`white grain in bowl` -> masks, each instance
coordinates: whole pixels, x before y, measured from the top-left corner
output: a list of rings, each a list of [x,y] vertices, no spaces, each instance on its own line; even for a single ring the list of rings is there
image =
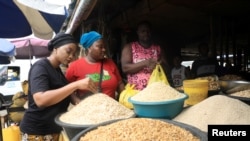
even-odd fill
[[[84,125],[89,125],[96,124],[107,121],[118,119],[129,118],[134,116],[135,115],[134,111],[127,108],[112,98],[106,95],[107,94],[103,94],[97,93],[99,94],[94,94],[89,96],[82,100],[79,104],[72,108],[68,112],[64,113],[59,117],[60,121],[71,124]]]
[[[184,97],[184,95],[175,89],[170,86],[165,84],[166,83],[160,82],[154,82],[135,95],[136,96],[131,97],[131,99],[135,101],[148,102],[158,102],[162,101],[178,99]]]

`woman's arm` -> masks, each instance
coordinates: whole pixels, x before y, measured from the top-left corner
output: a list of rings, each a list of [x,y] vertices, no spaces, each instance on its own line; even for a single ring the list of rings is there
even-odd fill
[[[57,89],[44,91],[45,92],[38,92],[34,94],[33,95],[34,100],[37,106],[40,107],[47,107],[55,104],[61,101],[78,89],[83,90],[88,90],[94,92],[92,93],[96,93],[97,91],[97,87],[95,83],[89,78],[84,78],[86,79],[79,80],[71,83],[63,87]]]
[[[151,69],[154,68],[154,67],[157,62],[158,61],[151,58],[137,63],[133,63],[132,60],[132,51],[131,44],[126,44],[128,45],[125,45],[122,51],[121,59],[122,71],[126,74],[131,74],[136,73],[146,67],[150,67]]]
[[[72,104],[75,105],[79,104],[81,100],[76,94],[77,94],[76,90],[74,93],[70,95],[71,101]]]
[[[125,89],[125,85],[123,81],[121,80],[118,84],[117,92],[118,94],[116,98],[116,100],[119,100],[120,95],[123,90]]]

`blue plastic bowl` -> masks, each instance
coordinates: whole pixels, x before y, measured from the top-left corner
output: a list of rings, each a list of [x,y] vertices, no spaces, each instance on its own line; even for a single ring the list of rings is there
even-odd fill
[[[133,99],[129,98],[128,101],[132,103],[134,108],[134,111],[138,117],[154,118],[158,118],[171,119],[178,115],[183,109],[184,103],[184,102],[188,97],[188,95],[183,93],[182,93],[184,95],[182,98],[171,100],[156,102],[144,102],[132,100]]]

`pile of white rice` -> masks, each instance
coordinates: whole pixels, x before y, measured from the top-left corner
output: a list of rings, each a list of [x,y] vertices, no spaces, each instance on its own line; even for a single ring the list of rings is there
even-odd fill
[[[175,89],[170,86],[165,84],[166,83],[160,82],[154,82],[135,95],[136,96],[131,97],[131,100],[145,102],[158,102],[162,101],[178,99],[184,97],[184,94],[181,93]]]
[[[243,102],[239,100],[222,95],[213,95],[215,96],[208,97],[208,98],[193,106],[188,108],[183,111],[172,120],[188,124],[196,127],[202,130],[203,131],[208,132],[208,125],[215,124],[230,125],[238,125],[243,124],[249,125],[250,123],[250,106]]]
[[[105,94],[103,94],[97,93],[99,94],[94,94],[89,96],[84,99],[78,104],[72,108],[67,112],[63,114],[59,117],[60,121],[67,123],[81,125],[87,125],[96,124],[107,121],[118,119],[129,118],[135,116],[134,111],[129,109],[122,105],[118,102]]]

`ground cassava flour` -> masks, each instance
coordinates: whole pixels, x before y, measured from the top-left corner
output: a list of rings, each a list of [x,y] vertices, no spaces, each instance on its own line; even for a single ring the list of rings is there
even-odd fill
[[[237,124],[249,125],[250,123],[250,106],[239,100],[222,95],[213,95],[215,96],[208,97],[208,98],[193,106],[183,110],[180,114],[176,116],[173,120],[176,121],[188,124],[196,127],[202,130],[203,131],[207,132],[207,126],[210,124],[220,124],[224,125]]]

